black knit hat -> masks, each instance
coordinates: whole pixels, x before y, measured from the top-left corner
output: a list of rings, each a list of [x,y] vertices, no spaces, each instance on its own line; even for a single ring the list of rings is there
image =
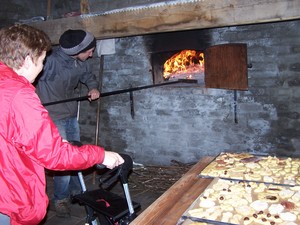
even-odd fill
[[[69,29],[62,34],[59,40],[60,48],[61,46],[62,51],[68,55],[76,55],[82,52],[84,52],[96,46],[96,40],[94,36],[90,33],[83,30],[71,30]]]

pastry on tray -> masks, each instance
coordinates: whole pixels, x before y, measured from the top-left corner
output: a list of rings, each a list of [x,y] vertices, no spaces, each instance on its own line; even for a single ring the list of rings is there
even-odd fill
[[[299,186],[295,187],[244,181],[238,181],[215,178],[212,182],[188,209],[183,216],[195,222],[201,222],[218,221],[222,224],[252,224],[250,225],[265,224],[275,225],[278,224],[300,224],[300,191]]]
[[[279,184],[292,185],[300,185],[300,177],[299,173],[300,165],[300,158],[281,158],[274,156],[259,156],[248,153],[232,153],[224,152],[218,156],[205,168],[201,171],[200,175],[207,177],[217,177],[234,179],[239,180],[255,181],[260,182]]]

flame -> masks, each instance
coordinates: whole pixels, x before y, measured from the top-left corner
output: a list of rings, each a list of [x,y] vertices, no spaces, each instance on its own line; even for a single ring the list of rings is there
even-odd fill
[[[176,74],[187,74],[186,79],[191,79],[192,75],[187,73],[196,73],[203,72],[204,68],[204,56],[203,52],[201,52],[193,50],[184,50],[174,55],[164,63],[164,70],[163,75],[164,79],[168,79]]]

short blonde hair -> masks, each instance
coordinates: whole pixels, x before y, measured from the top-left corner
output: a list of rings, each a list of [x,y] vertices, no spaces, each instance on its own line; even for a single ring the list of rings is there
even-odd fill
[[[41,56],[44,51],[49,51],[51,48],[51,42],[48,36],[42,31],[28,25],[24,24],[17,24],[12,26],[0,29],[0,60],[8,66],[14,69],[20,69],[24,62],[26,56],[30,56],[34,62]]]

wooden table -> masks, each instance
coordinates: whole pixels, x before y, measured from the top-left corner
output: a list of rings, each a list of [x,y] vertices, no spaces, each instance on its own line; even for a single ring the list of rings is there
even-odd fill
[[[213,160],[213,157],[204,157],[196,164],[181,178],[154,202],[139,215],[135,220],[130,223],[130,225],[175,225],[185,211],[196,199],[205,189],[210,183],[212,179],[201,178],[197,175]]]

